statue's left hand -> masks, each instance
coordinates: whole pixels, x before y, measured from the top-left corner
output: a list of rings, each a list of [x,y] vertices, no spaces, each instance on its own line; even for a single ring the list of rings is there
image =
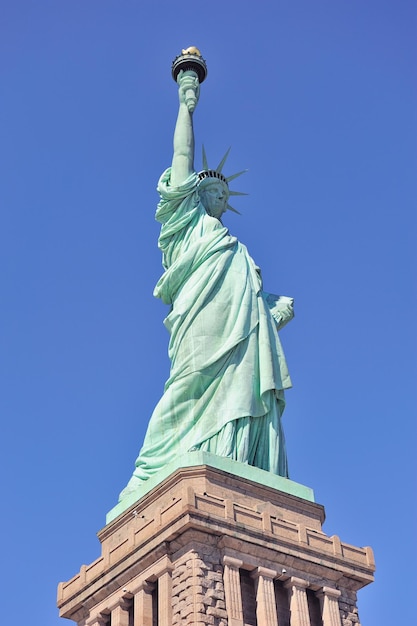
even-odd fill
[[[278,296],[264,292],[264,296],[266,297],[266,301],[277,326],[278,330],[282,329],[294,316],[294,299],[286,296]]]

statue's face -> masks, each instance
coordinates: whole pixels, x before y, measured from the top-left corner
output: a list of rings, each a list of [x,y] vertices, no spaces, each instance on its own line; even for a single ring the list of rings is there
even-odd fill
[[[215,179],[206,183],[199,190],[200,199],[206,211],[209,215],[221,220],[222,214],[226,211],[228,202],[229,194],[226,185]]]

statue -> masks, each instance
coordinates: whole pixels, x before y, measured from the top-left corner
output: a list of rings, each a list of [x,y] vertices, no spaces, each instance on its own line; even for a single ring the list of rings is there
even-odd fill
[[[260,271],[245,248],[222,223],[224,213],[231,209],[229,197],[239,192],[230,192],[228,182],[244,172],[226,178],[222,172],[227,153],[215,170],[209,169],[203,148],[203,170],[198,173],[194,170],[193,112],[198,102],[200,85],[208,72],[198,49],[191,47],[173,62],[173,75],[179,85],[179,110],[174,135],[173,165],[163,173],[158,184],[160,199],[155,218],[162,224],[158,245],[162,251],[164,272],[153,293],[172,308],[163,323],[170,333],[169,352],[171,371],[162,396],[154,411],[131,479],[120,495],[120,500],[136,490],[142,483],[175,458],[194,450],[202,450],[255,466],[288,478],[288,467],[281,417],[285,405],[284,391],[291,383],[277,330],[293,317],[293,300],[263,292]]]

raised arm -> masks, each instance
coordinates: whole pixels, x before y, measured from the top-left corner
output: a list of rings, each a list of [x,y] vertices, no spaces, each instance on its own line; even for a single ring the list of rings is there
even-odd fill
[[[185,182],[185,181],[194,170],[194,146],[193,113],[194,109],[198,101],[199,93],[199,82],[196,73],[187,71],[179,74],[177,81],[179,85],[179,110],[174,135],[173,149],[174,149],[171,174],[171,186],[178,186]]]

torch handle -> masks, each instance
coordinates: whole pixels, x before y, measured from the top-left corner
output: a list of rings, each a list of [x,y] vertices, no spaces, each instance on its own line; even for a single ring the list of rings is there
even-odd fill
[[[186,91],[185,96],[185,102],[189,111],[193,112],[195,108],[197,103],[197,99],[196,95],[195,90],[190,88]]]
[[[179,82],[180,86],[183,85],[184,100],[186,105],[188,109],[191,113],[195,110],[198,100],[199,92],[199,82],[197,73],[193,70],[187,69],[180,74],[177,80]]]

